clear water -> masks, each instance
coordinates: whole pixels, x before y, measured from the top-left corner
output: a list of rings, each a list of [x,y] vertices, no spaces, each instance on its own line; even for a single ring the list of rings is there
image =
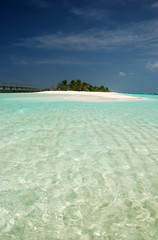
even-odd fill
[[[158,98],[147,101],[123,102],[86,102],[62,101],[61,97],[57,99],[33,94],[0,94],[0,101],[0,222],[0,240],[7,240],[93,240],[97,239],[108,240],[156,240],[158,235]]]
[[[139,97],[144,98],[151,99],[155,99],[156,100],[157,99],[158,101],[158,94],[126,94],[126,95]]]

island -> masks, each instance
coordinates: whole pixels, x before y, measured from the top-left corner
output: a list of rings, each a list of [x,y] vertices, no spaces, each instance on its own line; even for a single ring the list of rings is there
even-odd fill
[[[57,86],[55,86],[53,85],[50,90],[53,91],[51,90],[58,91],[76,91],[93,92],[110,92],[109,88],[108,87],[104,87],[103,85],[99,87],[98,86],[94,86],[86,82],[83,82],[79,79],[75,80],[71,80],[68,84],[68,81],[66,80],[64,80],[58,83]]]

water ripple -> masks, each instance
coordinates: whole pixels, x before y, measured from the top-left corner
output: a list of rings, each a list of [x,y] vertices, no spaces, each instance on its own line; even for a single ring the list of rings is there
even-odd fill
[[[134,102],[81,103],[75,102],[42,102],[35,99],[28,101],[16,100],[1,104],[0,113],[1,142],[0,147],[1,154],[0,165],[1,172],[0,181],[0,236],[1,240],[9,239],[56,240],[77,239],[86,240],[97,239],[146,240],[157,239],[158,231],[158,190],[157,185],[158,167],[158,149],[157,145],[158,137],[158,107],[156,101]]]

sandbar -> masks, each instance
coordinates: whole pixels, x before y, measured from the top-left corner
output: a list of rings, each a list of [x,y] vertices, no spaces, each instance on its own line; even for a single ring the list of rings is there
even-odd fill
[[[93,101],[97,102],[111,101],[131,101],[146,100],[146,98],[135,96],[114,92],[93,92],[75,91],[42,91],[35,94],[47,95],[52,96],[50,95],[58,97],[60,100],[77,101]]]

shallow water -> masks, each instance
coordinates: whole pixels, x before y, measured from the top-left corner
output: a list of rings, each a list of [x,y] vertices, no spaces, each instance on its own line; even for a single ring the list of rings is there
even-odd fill
[[[156,240],[158,235],[158,124],[158,98],[147,101],[121,102],[84,102],[62,101],[62,97],[50,99],[34,94],[0,94],[0,167],[1,171],[0,182],[0,240],[7,240],[44,240],[75,240],[79,239],[84,240],[100,239],[105,240]]]

